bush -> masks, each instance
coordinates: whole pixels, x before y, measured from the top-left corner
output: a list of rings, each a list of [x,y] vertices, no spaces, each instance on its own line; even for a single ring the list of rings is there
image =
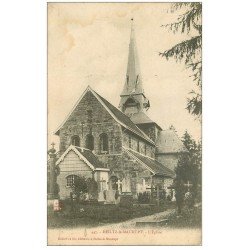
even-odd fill
[[[202,210],[201,206],[197,207],[196,207],[190,210],[186,208],[184,209],[183,210],[182,215],[180,216],[177,211],[176,211],[168,216],[168,227],[175,228],[201,228],[202,224]]]
[[[150,203],[150,193],[146,192],[142,192],[144,193],[139,193],[138,196],[138,202],[141,204],[146,204]]]

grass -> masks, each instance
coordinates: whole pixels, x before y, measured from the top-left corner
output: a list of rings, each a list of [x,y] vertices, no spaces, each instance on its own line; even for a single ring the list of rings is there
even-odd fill
[[[90,227],[99,226],[111,223],[116,223],[153,214],[165,211],[174,207],[174,204],[170,203],[167,203],[160,206],[131,206],[125,207],[117,205],[113,205],[91,204],[85,205],[79,204],[77,207],[77,211],[75,214],[70,211],[70,205],[65,203],[64,212],[53,212],[50,207],[48,210],[48,228],[58,228],[79,227],[83,226],[86,227]],[[80,212],[80,209],[84,209],[84,211]]]
[[[183,209],[181,214],[179,217],[176,211],[175,212],[170,214],[168,217],[169,220],[167,224],[169,228],[201,228],[202,224],[202,210],[201,206],[197,206],[199,207],[195,207],[191,210],[189,210],[186,208]]]

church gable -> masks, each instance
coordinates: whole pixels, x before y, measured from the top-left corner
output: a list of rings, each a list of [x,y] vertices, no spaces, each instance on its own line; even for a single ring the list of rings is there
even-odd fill
[[[73,109],[59,128],[56,132],[55,134],[59,135],[62,128],[67,127],[71,125],[78,126],[76,125],[81,126],[82,124],[93,123],[115,122],[114,121],[114,119],[93,94],[89,87],[83,94],[80,99],[77,103],[73,108]]]
[[[80,159],[78,155],[72,150],[70,151],[69,151],[62,161],[61,160],[58,164],[61,172],[76,171],[82,171],[86,172],[86,171],[91,173],[93,172],[93,168],[87,164],[87,163]]]
[[[108,170],[98,159],[90,150],[78,147],[72,145],[68,147],[68,148],[61,156],[58,160],[57,159],[56,165],[60,167],[60,171],[64,172],[65,171],[88,171],[92,172],[97,170],[108,171]]]
[[[60,135],[60,130],[65,127],[67,127],[68,123],[72,123],[72,125],[77,126],[81,125],[85,122],[96,123],[114,122],[115,121],[122,126],[137,135],[143,138],[148,141],[154,145],[154,142],[142,131],[123,113],[118,109],[101,96],[94,91],[89,87],[88,87],[79,100],[73,109],[59,128],[55,132],[56,135]]]
[[[56,133],[60,136],[60,152],[62,153],[72,144],[76,146],[87,148],[94,151],[98,154],[104,151],[108,152],[119,153],[121,150],[121,130],[120,125],[110,113],[97,95],[90,87],[88,87],[63,123],[59,128]],[[106,144],[102,146],[103,142]],[[103,140],[104,137],[107,140]]]

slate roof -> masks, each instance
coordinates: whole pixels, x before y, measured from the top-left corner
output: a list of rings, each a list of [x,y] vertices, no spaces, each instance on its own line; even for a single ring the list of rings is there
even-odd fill
[[[173,130],[163,130],[159,132],[156,142],[156,155],[157,153],[161,154],[168,153],[189,152],[187,150],[180,139],[177,135]]]
[[[160,175],[169,177],[173,178],[175,177],[175,173],[173,171],[156,160],[152,158],[150,158],[132,150],[127,148],[124,149],[130,154],[130,155],[148,168],[152,173],[156,175]]]
[[[130,118],[133,123],[138,124],[154,123],[156,123],[150,119],[144,112],[140,112],[138,113],[132,114],[132,116]]]
[[[79,147],[75,147],[79,152],[80,153],[96,168],[107,168],[107,167],[103,165],[103,163],[99,161],[98,157],[92,153],[93,152],[88,149],[83,148]]]
[[[71,150],[75,152],[81,160],[82,160],[94,170],[99,169],[103,169],[107,171],[108,169],[108,168],[104,166],[102,162],[101,163],[96,155],[95,155],[88,149],[83,148],[74,146],[75,145],[70,145],[67,149],[61,156],[58,160],[57,159],[56,165],[60,164],[60,162],[62,162],[66,156]]]
[[[99,94],[92,90],[101,100],[105,105],[117,119],[118,120],[122,123],[126,125],[130,130],[136,132],[136,134],[147,140],[147,141],[151,142],[151,144],[155,145],[155,143],[141,130],[133,123],[130,118],[114,106],[101,96]]]

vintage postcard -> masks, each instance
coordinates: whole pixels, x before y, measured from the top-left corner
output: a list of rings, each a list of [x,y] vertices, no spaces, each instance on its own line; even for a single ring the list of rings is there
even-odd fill
[[[47,207],[48,245],[202,245],[202,232],[202,156],[201,125],[202,109],[202,4],[197,2],[180,3],[48,3],[47,9],[48,17],[48,116]]]

